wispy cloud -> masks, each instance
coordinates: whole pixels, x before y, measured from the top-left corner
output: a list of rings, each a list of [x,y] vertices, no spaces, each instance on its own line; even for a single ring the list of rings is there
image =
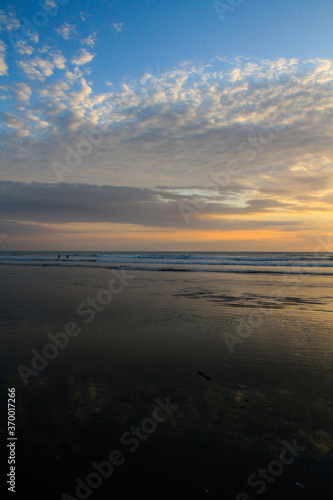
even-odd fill
[[[114,29],[115,29],[117,33],[119,33],[123,30],[125,25],[123,25],[125,24],[120,22],[118,23],[113,23],[113,25],[112,25]]]

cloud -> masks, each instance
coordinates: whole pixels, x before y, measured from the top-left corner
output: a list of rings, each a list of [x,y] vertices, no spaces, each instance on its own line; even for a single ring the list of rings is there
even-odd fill
[[[45,81],[45,78],[41,72],[35,68],[35,67],[32,61],[18,61],[18,65],[29,79],[37,79],[41,81]]]
[[[8,14],[2,9],[0,9],[0,32],[6,31],[9,32],[16,30],[20,27],[20,23],[19,20],[14,12],[9,8],[9,12]]]
[[[90,53],[85,49],[82,49],[78,51],[76,56],[71,61],[73,65],[77,66],[81,66],[91,62],[94,57],[94,55]]]
[[[21,55],[30,55],[32,54],[34,50],[32,46],[28,45],[25,40],[19,40],[16,44],[16,48],[17,52]]]
[[[56,63],[51,51],[46,58],[54,67],[41,64],[38,58],[32,59],[25,70],[35,72],[29,86],[39,101],[34,100],[31,111],[40,121],[27,120],[27,108],[15,115],[22,124],[22,131],[7,118],[2,136],[2,178],[8,180],[55,182],[56,178],[51,166],[54,161],[64,164],[68,148],[76,149],[87,133],[99,126],[104,138],[98,147],[93,147],[90,154],[81,158],[80,165],[65,175],[64,181],[90,184],[99,183],[122,186],[125,177],[131,187],[144,187],[155,190],[157,186],[168,186],[168,196],[181,196],[182,202],[191,204],[201,192],[205,197],[205,186],[213,183],[216,176],[223,180],[227,167],[237,163],[243,170],[230,173],[228,184],[219,186],[217,193],[211,193],[205,215],[238,213],[243,210],[245,215],[256,207],[259,214],[277,212],[303,214],[307,207],[305,196],[312,194],[310,211],[328,211],[332,206],[324,202],[333,190],[332,86],[331,65],[325,60],[300,63],[290,60],[218,62],[215,66],[196,65],[188,62],[153,76],[145,71],[141,79],[110,86],[107,92],[95,93],[93,82],[85,78],[84,67],[75,66],[73,71],[64,70],[65,82],[58,81],[54,74],[49,75],[47,87],[43,82],[47,70],[55,72]],[[239,69],[240,80],[231,81],[230,76],[235,67]],[[273,207],[272,199],[279,203]],[[18,138],[17,134],[29,134]]]
[[[84,45],[87,45],[91,47],[95,47],[94,46],[96,42],[96,38],[97,32],[94,32],[86,38],[80,39],[80,43]]]
[[[112,25],[114,29],[115,29],[117,33],[119,33],[123,30],[125,25],[123,24],[125,23],[113,23],[113,25]]]
[[[83,75],[84,74],[82,70],[79,69],[79,67],[74,67],[73,71],[71,71],[67,70],[65,73],[65,77],[68,82],[72,85],[74,84],[76,80],[80,79]]]
[[[2,75],[6,75],[8,74],[7,69],[8,71],[8,67],[5,61],[5,57],[6,47],[3,41],[0,40],[0,76]]]
[[[63,39],[68,40],[72,39],[77,33],[76,30],[76,26],[70,24],[66,22],[64,24],[55,29],[56,33],[62,37]]]
[[[3,220],[29,221],[41,223],[64,223],[68,222],[89,223],[107,222],[109,223],[134,224],[147,227],[184,228],[184,220],[178,204],[185,201],[187,197],[176,195],[170,195],[161,190],[120,186],[100,186],[84,184],[45,184],[36,182],[29,184],[18,182],[10,182],[0,181],[0,208]],[[236,221],[197,218],[194,222],[194,228],[199,229],[241,230],[258,227],[267,227],[294,229],[301,226],[301,222],[297,221],[270,220],[264,221]],[[273,200],[253,200],[244,208],[236,208],[229,205],[216,203],[208,207],[204,212],[224,215],[238,215],[256,213],[260,210],[264,213],[268,213],[268,209],[279,205]]]
[[[57,82],[53,84],[49,84],[48,86],[43,88],[39,90],[39,94],[44,98],[53,98],[54,100],[60,97],[64,96],[69,87],[69,86],[66,82],[62,81],[57,81]]]
[[[63,55],[59,54],[53,54],[52,56],[54,65],[57,69],[64,70],[66,69],[66,59]]]
[[[51,76],[53,73],[54,69],[54,65],[51,61],[37,57],[31,61],[33,65],[34,65],[40,68],[41,72],[46,76]]]
[[[72,184],[50,184],[34,183],[30,184],[6,182],[0,182],[0,207],[3,218],[9,218],[22,221],[48,222],[57,223],[69,221],[84,222],[110,222],[161,224],[169,224],[175,217],[180,219],[180,214],[175,203],[169,208],[157,199],[157,193],[152,190],[126,187],[102,186]],[[174,215],[170,220],[170,215],[173,210]]]
[[[24,121],[16,116],[15,114],[7,112],[1,112],[0,115],[0,119],[9,127],[14,129],[18,129],[20,128],[24,125]]]
[[[29,101],[29,99],[32,93],[31,89],[27,84],[23,83],[19,83],[16,85],[16,89],[14,91],[14,98],[18,101]]]
[[[0,9],[0,33],[6,33],[8,38],[10,42],[17,52],[21,55],[27,54],[31,54],[33,51],[32,47],[26,43],[26,41],[22,39],[22,34],[18,31],[21,26],[22,18],[20,21],[11,6],[7,6],[8,12],[6,12],[2,9]],[[32,42],[37,43],[39,38],[37,30],[34,33],[30,32],[29,37],[29,41]],[[0,75],[5,73],[1,73],[5,67],[3,54],[0,50]],[[4,42],[0,41],[0,43],[2,46]],[[27,35],[23,35],[23,39]]]
[[[50,61],[46,59],[39,57],[35,57],[35,58],[23,61],[18,61],[18,65],[29,79],[36,79],[44,82],[46,76],[48,77],[53,74],[55,65]]]

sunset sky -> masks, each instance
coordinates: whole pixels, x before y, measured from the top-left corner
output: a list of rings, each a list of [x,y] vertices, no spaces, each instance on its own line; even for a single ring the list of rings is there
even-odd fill
[[[0,183],[0,250],[90,250],[313,251],[318,245],[317,240],[333,234],[333,86],[333,2],[306,0],[233,0],[217,2],[199,0],[121,1],[44,0],[28,2],[22,0],[9,2],[0,9],[0,144],[1,150]]]

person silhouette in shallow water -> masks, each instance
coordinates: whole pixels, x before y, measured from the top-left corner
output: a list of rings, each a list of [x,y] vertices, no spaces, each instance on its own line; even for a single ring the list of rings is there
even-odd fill
[[[58,260],[60,258],[60,254],[58,254]]]

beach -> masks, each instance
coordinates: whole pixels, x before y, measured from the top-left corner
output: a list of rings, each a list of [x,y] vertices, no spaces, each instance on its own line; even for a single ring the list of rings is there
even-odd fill
[[[324,500],[332,498],[333,442],[333,206],[332,49],[333,1],[169,1],[103,2],[67,0],[13,1],[0,5],[0,96],[2,100],[0,142],[0,471],[4,498],[44,500],[202,500]]]
[[[1,351],[1,404],[7,406],[7,387],[16,388],[16,485],[19,499],[27,491],[35,493],[35,498],[123,498],[141,493],[147,498],[221,498],[242,500],[259,497],[273,499],[311,499],[328,497],[332,490],[333,411],[331,404],[333,380],[332,275],[304,273],[298,281],[288,273],[266,273],[216,272],[199,268],[197,272],[172,269],[167,271],[124,267],[86,267],[20,265],[16,262],[0,265],[2,334]],[[5,425],[1,443],[7,438]]]

